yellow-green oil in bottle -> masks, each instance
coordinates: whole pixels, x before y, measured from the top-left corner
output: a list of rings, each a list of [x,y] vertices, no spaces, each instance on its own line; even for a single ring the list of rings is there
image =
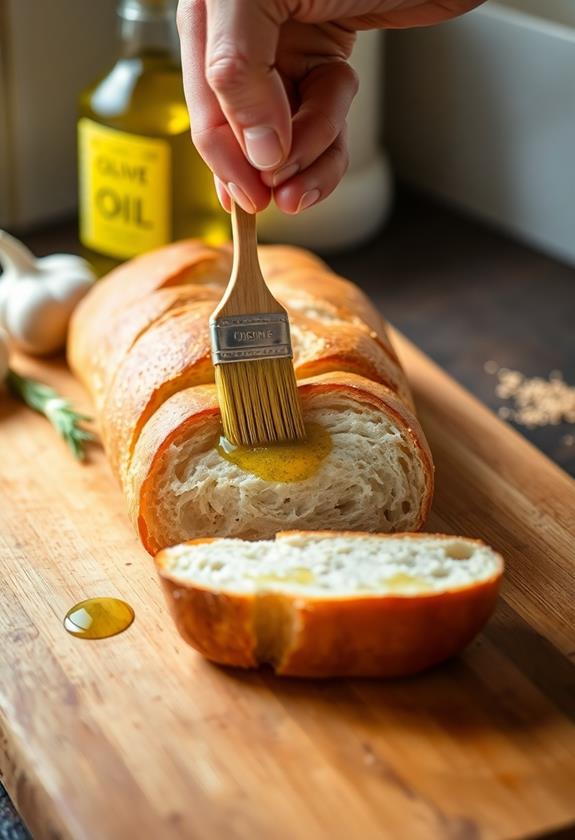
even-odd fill
[[[122,0],[118,6],[121,39],[120,56],[112,69],[80,95],[78,131],[80,212],[80,239],[97,271],[103,273],[125,259],[182,238],[199,236],[212,245],[229,239],[229,218],[219,205],[210,172],[191,142],[189,117],[184,97],[175,16],[175,0]]]

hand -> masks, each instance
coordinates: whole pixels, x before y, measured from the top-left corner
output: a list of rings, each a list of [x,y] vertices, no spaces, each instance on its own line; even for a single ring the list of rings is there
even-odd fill
[[[272,189],[277,206],[286,213],[296,213],[331,194],[347,169],[346,117],[359,83],[348,62],[358,29],[432,25],[476,7],[484,0],[179,0],[178,21],[181,43],[184,86],[196,148],[214,173],[220,203],[229,211],[231,198],[250,213],[262,210],[269,204]]]

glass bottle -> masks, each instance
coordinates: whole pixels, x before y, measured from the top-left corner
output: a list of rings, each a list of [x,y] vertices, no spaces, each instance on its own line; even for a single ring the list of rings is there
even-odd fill
[[[183,92],[175,14],[176,0],[121,0],[118,6],[121,46],[119,59],[108,73],[82,93],[79,106],[78,141],[79,148],[80,238],[97,270],[102,273],[123,260],[181,238],[198,236],[215,245],[229,238],[229,217],[221,210],[215,193],[211,174],[191,143],[189,118]]]

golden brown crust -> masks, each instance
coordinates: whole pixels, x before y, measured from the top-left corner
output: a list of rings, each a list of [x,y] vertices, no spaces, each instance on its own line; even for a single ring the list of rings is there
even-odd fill
[[[329,372],[353,373],[384,385],[398,394],[408,406],[413,407],[412,397],[403,371],[398,361],[391,357],[375,334],[352,322],[322,323],[304,315],[298,310],[291,310],[289,306],[294,354],[294,362],[297,378],[301,379]]]
[[[170,287],[155,291],[144,297],[135,301],[126,308],[118,310],[110,320],[108,329],[100,334],[98,345],[93,348],[91,359],[91,388],[95,404],[100,410],[106,396],[124,359],[140,337],[151,328],[180,310],[184,307],[207,301],[214,307],[218,299],[218,294],[214,289],[194,285]]]
[[[248,596],[219,594],[201,587],[184,586],[174,577],[167,573],[162,574],[163,560],[158,554],[157,564],[161,581],[171,614],[180,633],[184,639],[207,658],[222,664],[245,668],[253,668],[258,666],[256,655],[256,642],[254,632],[254,610],[253,599]],[[186,541],[188,545],[196,545],[214,542],[213,537]]]
[[[412,675],[448,659],[462,650],[480,630],[493,610],[497,597],[499,577],[464,588],[443,593],[424,594],[411,597],[389,596],[359,599],[299,602],[297,606],[297,622],[299,630],[293,644],[277,668],[277,673],[284,675],[316,677],[336,676],[376,676],[395,677]]]
[[[161,579],[170,610],[178,630],[184,639],[207,658],[220,664],[244,668],[253,668],[258,666],[253,628],[253,603],[250,598],[234,595],[230,596],[195,587],[183,587],[171,578],[166,577]]]
[[[294,304],[293,309],[305,311],[309,309],[325,313],[327,319],[336,317],[345,322],[364,326],[372,336],[380,342],[390,357],[397,362],[397,356],[388,335],[386,322],[365,294],[354,284],[327,270],[320,271],[296,264],[288,267],[273,278],[269,284],[272,291],[288,309]]]
[[[283,594],[284,609],[291,610],[294,631],[290,643],[274,666],[277,673],[286,676],[311,677],[354,676],[396,677],[411,675],[427,669],[461,652],[482,628],[495,607],[503,570],[503,562],[500,557],[500,569],[487,580],[443,592],[423,593],[406,596],[384,595],[315,598]],[[255,634],[256,594],[220,593],[182,581],[164,568],[164,557],[161,552],[155,559],[171,609],[183,638],[208,658],[221,664],[247,668],[257,666],[258,641]],[[366,533],[342,532],[296,532],[278,533],[277,540],[294,533],[309,537],[366,537]],[[458,539],[447,534],[379,534],[378,538],[437,538]],[[226,637],[232,641],[228,647],[220,634],[213,640],[209,630],[226,622]],[[464,540],[482,546],[481,540]],[[192,545],[207,541],[199,540],[186,543]]]
[[[186,286],[191,284],[212,286],[216,290],[223,289],[230,273],[231,257],[227,250],[211,248],[198,240],[188,240],[173,244],[133,259],[115,269],[98,282],[77,307],[71,320],[68,344],[68,360],[72,369],[88,389],[92,392],[92,359],[104,336],[110,335],[112,323],[117,313],[128,308],[132,304],[159,289]]]

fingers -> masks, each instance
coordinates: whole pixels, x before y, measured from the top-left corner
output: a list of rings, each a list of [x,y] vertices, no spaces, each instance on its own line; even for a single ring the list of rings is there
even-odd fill
[[[333,191],[345,173],[349,161],[346,140],[345,122],[349,108],[358,88],[357,75],[345,61],[333,61],[321,64],[312,69],[300,86],[301,104],[293,120],[293,140],[291,152],[281,167],[272,172],[262,173],[262,180],[274,189],[274,198],[279,208],[288,214],[297,213],[325,198]]]
[[[352,25],[356,23],[361,28],[383,27],[390,28],[402,28],[428,26],[440,23],[468,12],[482,4],[485,0],[402,0],[398,3],[394,0],[387,5],[383,4],[383,13],[364,15],[358,22],[351,20]]]
[[[270,201],[270,190],[262,181],[259,173],[248,161],[221,109],[215,95],[206,81],[204,64],[206,31],[206,17],[205,4],[200,0],[180,0],[178,11],[178,27],[180,35],[184,89],[192,126],[192,139],[201,156],[223,185],[235,185],[238,203],[248,212],[262,211]],[[229,210],[229,203],[223,201],[223,207]]]
[[[252,166],[262,171],[274,169],[281,165],[291,147],[291,115],[287,94],[275,65],[280,26],[285,18],[280,10],[282,4],[269,0],[206,0],[207,14],[207,40],[205,58],[205,73],[207,81],[232,129],[234,135]]]
[[[274,198],[277,205],[284,213],[293,214],[308,208],[329,195],[335,188],[347,170],[349,160],[345,127],[329,148],[308,168],[274,190]]]
[[[268,186],[277,187],[299,172],[303,172],[325,152],[342,132],[351,103],[358,89],[358,80],[355,72],[347,62],[338,60],[320,64],[310,71],[300,86],[301,104],[293,119],[293,133],[292,148],[288,157],[278,170],[262,173],[262,179]]]
[[[231,197],[226,187],[222,181],[216,176],[214,176],[214,183],[217,195],[221,205],[229,214],[231,211]]]
[[[271,195],[270,189],[261,180],[260,173],[249,164],[237,142],[229,125],[225,124],[208,128],[198,131],[192,129],[192,138],[197,149],[216,177],[246,212],[251,213],[261,211],[268,205]],[[226,203],[222,203],[223,209],[228,209]]]

